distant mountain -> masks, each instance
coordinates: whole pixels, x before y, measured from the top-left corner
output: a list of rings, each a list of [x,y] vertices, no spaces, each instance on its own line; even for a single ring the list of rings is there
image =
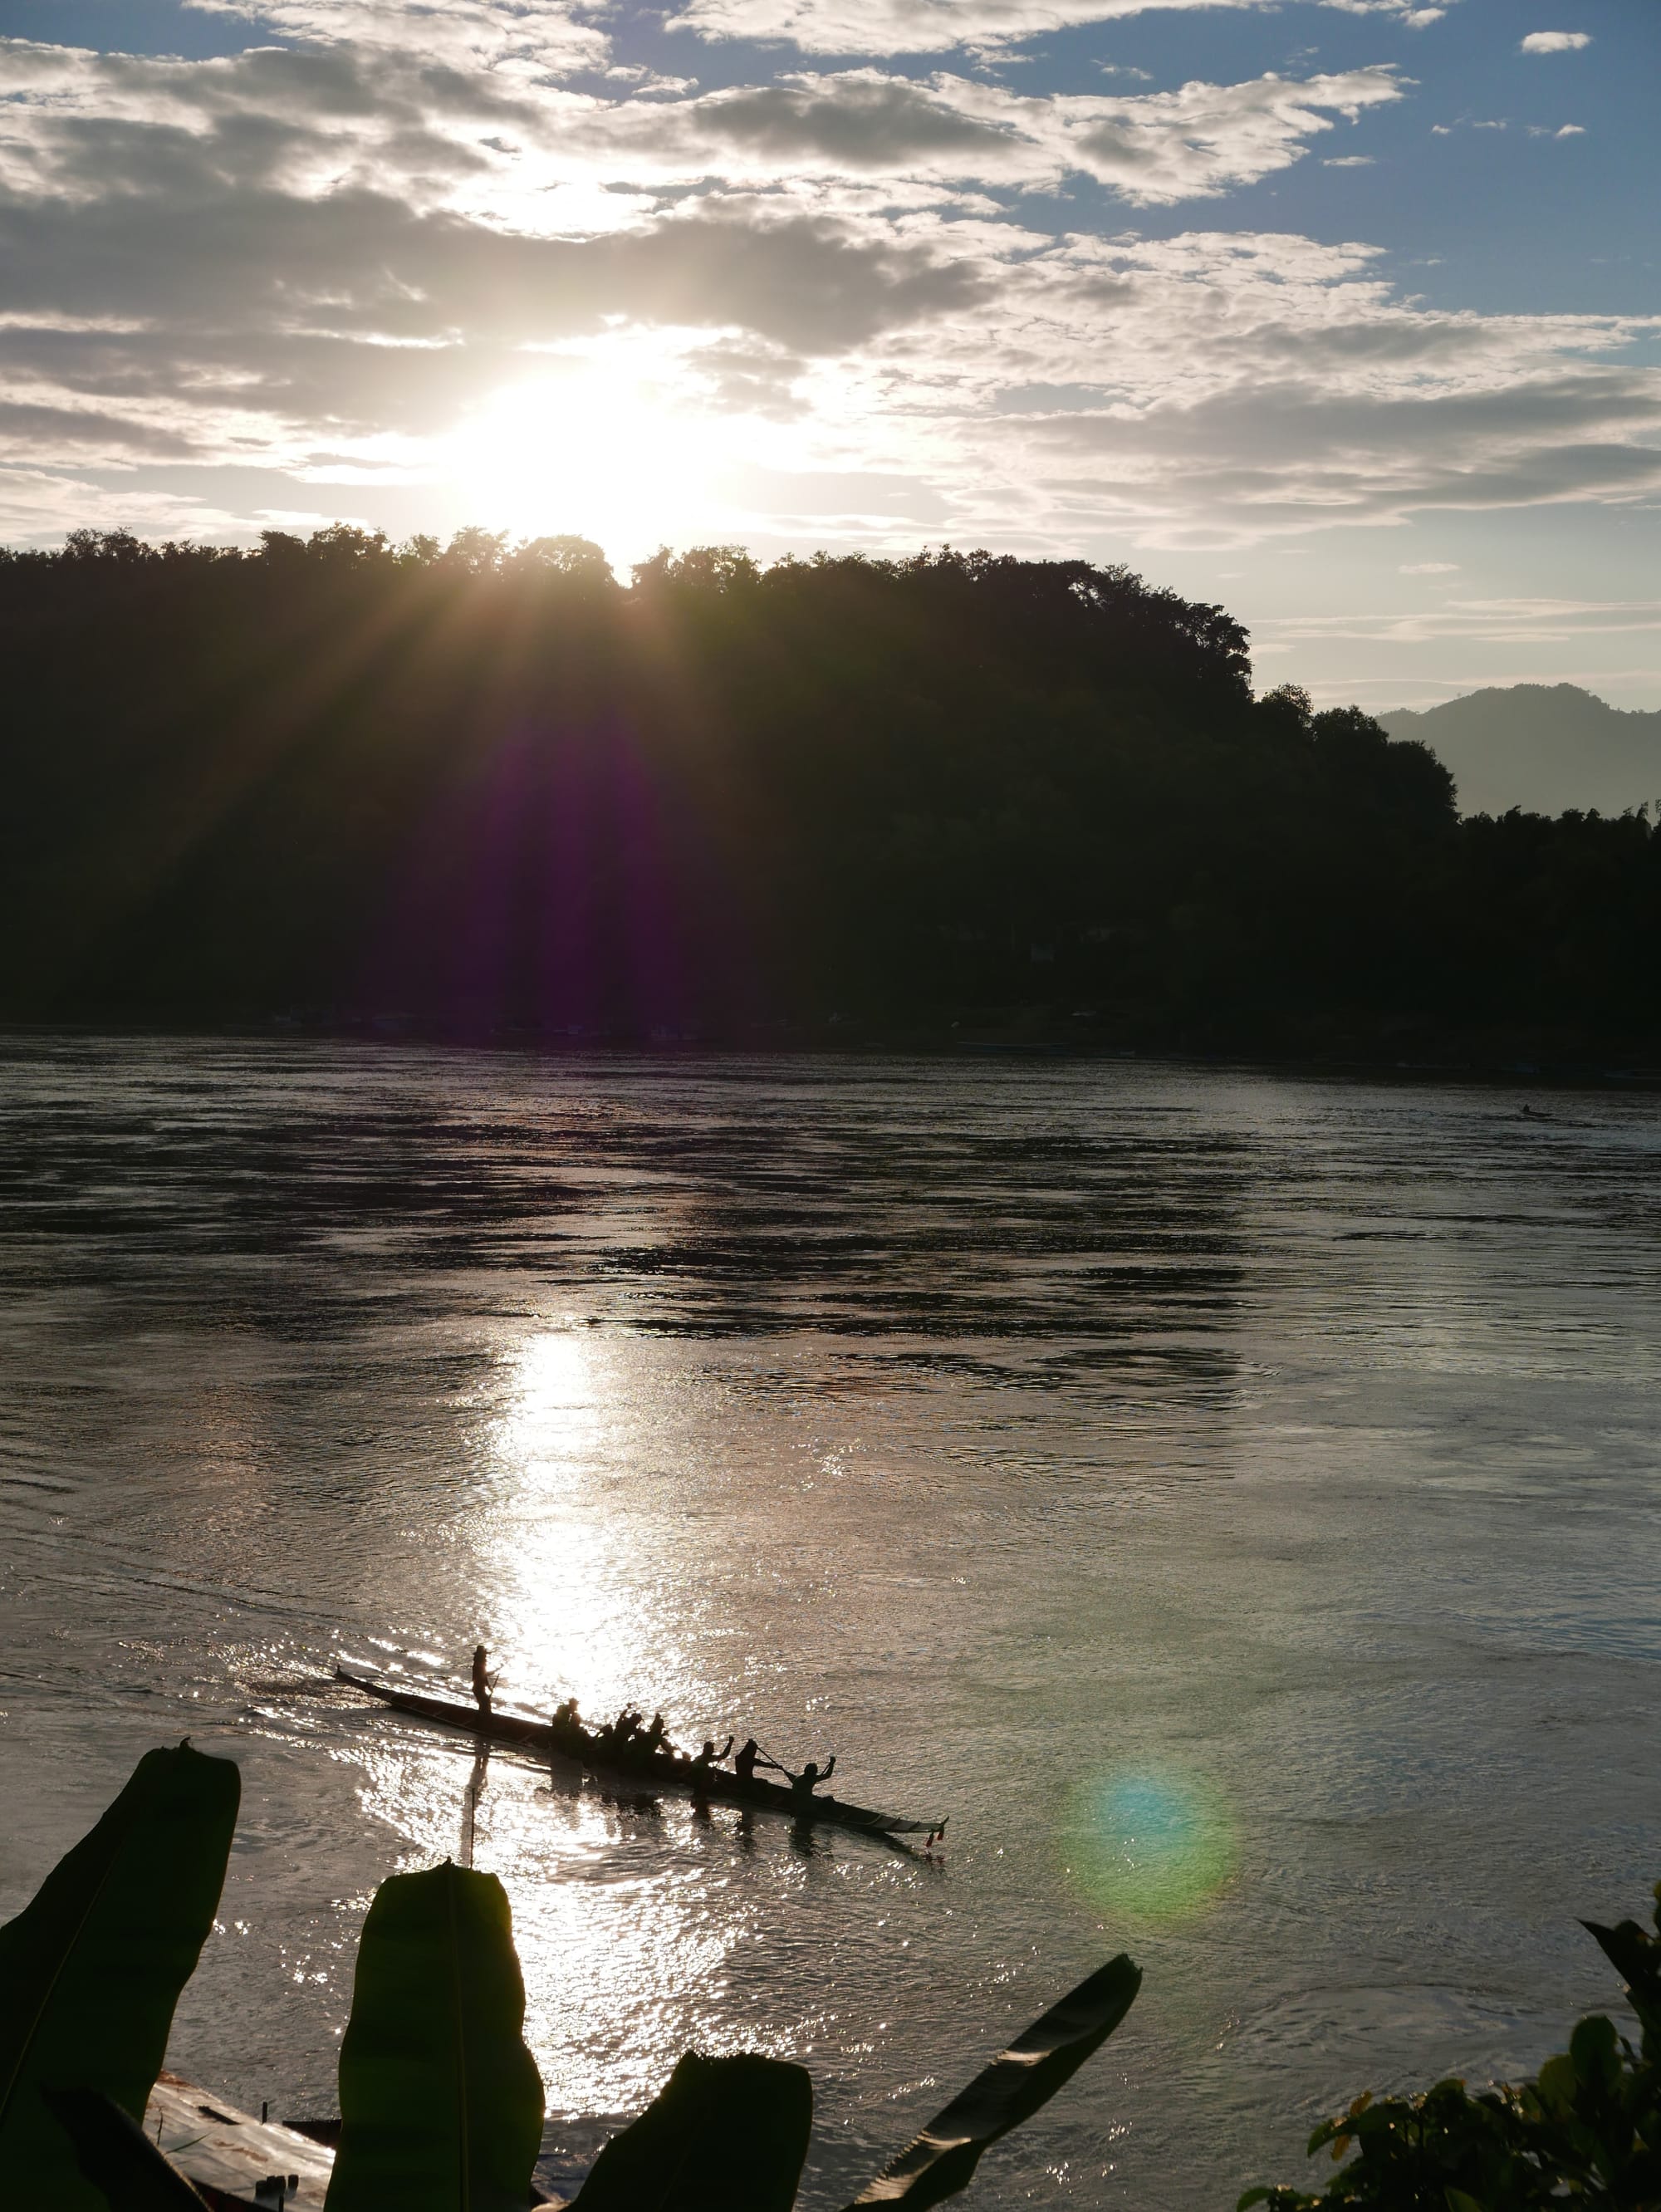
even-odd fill
[[[1653,813],[1661,799],[1661,711],[1620,710],[1578,686],[1564,684],[1484,689],[1423,711],[1399,710],[1377,717],[1393,738],[1415,738],[1428,744],[1455,776],[1461,812],[1498,814],[1513,807],[1554,815],[1573,809],[1616,814],[1648,800]]]

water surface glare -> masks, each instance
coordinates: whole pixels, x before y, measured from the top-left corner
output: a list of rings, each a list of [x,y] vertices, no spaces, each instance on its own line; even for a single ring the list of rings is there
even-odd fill
[[[191,1737],[242,1762],[244,1813],[219,1927],[177,2020],[170,2063],[219,2094],[278,2115],[329,2110],[357,1926],[377,1880],[471,1846],[510,1893],[557,2150],[574,2160],[654,2092],[682,2049],[758,2049],[807,2063],[818,2102],[805,2204],[834,2207],[1027,2019],[1118,1948],[1148,1976],[1126,2027],[1040,2121],[988,2154],[978,2199],[1191,2212],[1259,2179],[1301,2179],[1307,2129],[1356,2090],[1528,2068],[1615,1986],[1576,1919],[1638,1913],[1661,1869],[1661,1103],[1641,1097],[1522,1097],[1130,1064],[557,1059],[324,1044],[33,1038],[0,1043],[0,1913],[14,1911],[151,1743]],[[459,1678],[482,1636],[516,1701],[660,1704],[682,1740],[737,1725],[788,1754],[836,1753],[849,1796],[953,1821],[947,1852],[926,1865],[856,1839],[605,1799],[500,1753],[479,1774],[469,1748],[314,1684],[340,1651],[427,1678]]]

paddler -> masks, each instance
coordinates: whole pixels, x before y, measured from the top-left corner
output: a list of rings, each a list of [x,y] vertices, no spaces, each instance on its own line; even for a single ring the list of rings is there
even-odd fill
[[[654,1755],[667,1741],[667,1729],[663,1713],[659,1711],[654,1714],[652,1721],[642,1736],[639,1748],[645,1755]]]
[[[754,1779],[755,1765],[763,1756],[755,1738],[750,1736],[734,1758],[733,1765],[735,1773],[740,1780],[747,1784]]]
[[[785,1770],[791,1786],[792,1799],[800,1805],[811,1802],[814,1791],[820,1784],[828,1782],[834,1771],[835,1760],[834,1753],[822,1770],[813,1761],[808,1762],[799,1776]]]
[[[639,1711],[626,1707],[607,1729],[602,1732],[609,1748],[616,1753],[629,1752],[633,1747],[633,1739],[641,1733],[642,1717]]]
[[[724,1746],[718,1753],[716,1749],[712,1739],[706,1739],[700,1750],[690,1762],[690,1777],[695,1784],[706,1778],[731,1753],[735,1735],[730,1735]]]
[[[486,1647],[480,1643],[473,1652],[471,1672],[473,1692],[481,1714],[487,1718],[490,1716],[492,1680],[488,1670],[488,1655]]]

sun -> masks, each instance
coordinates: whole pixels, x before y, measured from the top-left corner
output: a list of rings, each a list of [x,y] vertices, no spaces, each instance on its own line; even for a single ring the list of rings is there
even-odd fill
[[[445,465],[469,521],[520,536],[571,534],[593,538],[619,568],[645,556],[661,544],[706,542],[718,534],[722,507],[713,480],[728,452],[724,426],[672,388],[670,362],[659,366],[619,352],[552,362],[526,380],[492,393],[459,426],[449,443]]]

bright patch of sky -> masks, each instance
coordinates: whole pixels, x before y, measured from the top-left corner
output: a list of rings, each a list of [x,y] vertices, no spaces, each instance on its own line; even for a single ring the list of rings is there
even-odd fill
[[[1511,680],[1580,681],[1622,705],[1661,703],[1661,291],[1652,224],[1661,152],[1649,110],[1661,71],[1661,10],[1631,1],[1187,0],[671,0],[667,9],[555,0],[1,0],[0,537],[43,544],[85,522],[215,540],[347,518],[402,534],[478,522],[524,534],[580,530],[623,565],[664,542],[907,550],[930,542],[1125,562],[1251,623],[1260,677],[1383,708]]]

